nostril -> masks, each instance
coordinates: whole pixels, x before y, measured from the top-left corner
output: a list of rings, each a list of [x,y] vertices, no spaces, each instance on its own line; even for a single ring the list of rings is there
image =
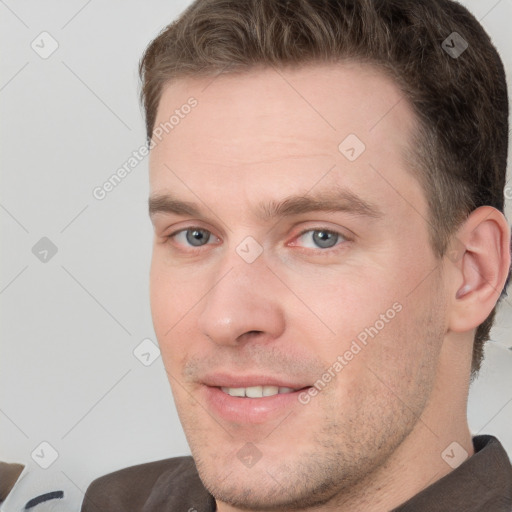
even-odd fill
[[[258,336],[259,335],[263,334],[263,331],[255,330],[251,330],[244,333],[238,337],[236,341],[241,344],[243,341],[249,340]]]

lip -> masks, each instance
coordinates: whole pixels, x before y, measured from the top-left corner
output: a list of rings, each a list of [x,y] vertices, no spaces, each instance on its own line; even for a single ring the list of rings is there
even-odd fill
[[[226,421],[239,424],[252,425],[262,424],[271,420],[290,413],[294,408],[301,406],[298,398],[299,394],[304,392],[309,386],[281,378],[266,376],[230,376],[226,374],[217,374],[204,377],[200,391],[207,407],[213,415]],[[219,387],[249,387],[267,385],[292,388],[298,390],[293,392],[258,398],[249,398],[233,397],[222,391]]]
[[[202,388],[204,399],[208,407],[214,415],[230,422],[241,424],[261,424],[266,422],[281,415],[287,414],[295,407],[301,406],[298,400],[298,395],[303,392],[306,388],[293,392],[258,398],[249,398],[233,397],[226,393],[217,387],[203,385]]]
[[[230,375],[226,373],[207,374],[201,379],[201,383],[210,387],[226,387],[235,388],[267,385],[281,387],[286,387],[294,389],[301,389],[310,385],[296,381],[288,380],[281,377],[270,376],[260,374],[246,375],[240,376]]]

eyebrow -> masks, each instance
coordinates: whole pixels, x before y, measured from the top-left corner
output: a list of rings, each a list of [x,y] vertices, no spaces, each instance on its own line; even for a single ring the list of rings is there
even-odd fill
[[[345,189],[335,188],[314,194],[289,196],[279,201],[272,200],[258,204],[255,214],[258,219],[265,222],[278,218],[294,216],[306,213],[319,212],[346,212],[353,215],[374,218],[382,217],[383,213],[377,206],[364,200],[352,192]],[[176,199],[168,194],[155,194],[148,199],[150,218],[159,213],[175,214],[182,216],[203,216],[202,210],[195,203]]]

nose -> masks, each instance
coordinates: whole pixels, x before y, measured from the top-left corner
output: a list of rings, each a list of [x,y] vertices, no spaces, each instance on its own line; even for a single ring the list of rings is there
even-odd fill
[[[280,291],[275,277],[261,257],[253,263],[247,263],[243,261],[236,261],[239,255],[234,254],[236,258],[231,259],[217,274],[213,285],[203,301],[198,319],[198,326],[201,332],[216,344],[236,346],[249,340],[257,340],[265,341],[278,338],[283,332],[285,328],[285,317],[283,309],[284,300],[279,301]]]

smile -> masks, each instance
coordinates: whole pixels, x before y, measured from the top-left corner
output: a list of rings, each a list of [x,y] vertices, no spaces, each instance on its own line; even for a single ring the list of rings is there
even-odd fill
[[[228,387],[221,387],[220,389],[225,393],[233,397],[239,397],[256,398],[260,398],[272,396],[279,394],[288,394],[297,391],[297,389],[286,387],[281,387],[270,385],[264,385],[262,386],[238,387],[234,388]]]

